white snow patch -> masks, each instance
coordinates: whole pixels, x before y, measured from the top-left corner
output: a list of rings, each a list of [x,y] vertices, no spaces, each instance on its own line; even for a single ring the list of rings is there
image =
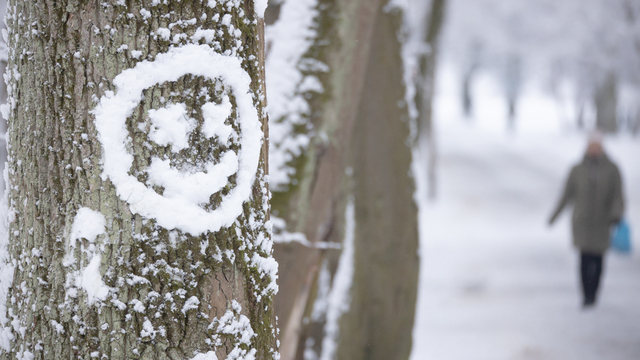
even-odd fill
[[[146,319],[143,323],[143,329],[142,329],[140,334],[141,338],[148,337],[155,338],[156,332],[150,320]]]
[[[17,353],[16,354],[16,359],[19,360],[32,360],[34,359],[34,355],[32,352],[24,350],[25,351],[20,351]]]
[[[82,207],[78,211],[75,216],[70,235],[71,244],[74,246],[76,241],[83,238],[92,243],[93,243],[98,236],[105,233],[106,220],[102,213],[98,212],[86,207]]]
[[[251,327],[249,319],[244,315],[236,316],[232,310],[228,310],[218,322],[218,332],[225,334],[228,334],[238,336],[239,343],[245,344],[249,345],[255,334]],[[234,300],[233,300],[236,304],[238,303]]]
[[[196,356],[191,359],[193,360],[218,360],[218,359],[214,351],[209,351],[209,352],[201,354],[197,354]]]
[[[157,35],[159,35],[163,40],[168,41],[170,37],[171,33],[170,29],[166,28],[161,28],[161,27],[156,30]]]
[[[296,243],[310,248],[323,249],[341,249],[342,245],[338,243],[321,241],[317,242],[313,242],[309,241],[304,233],[298,232],[290,232],[286,231],[286,223],[284,219],[271,216],[271,220],[274,230],[272,235],[273,243]]]
[[[130,304],[133,305],[133,310],[139,313],[143,313],[147,310],[146,309],[144,305],[141,301],[137,299],[134,299],[130,301]]]
[[[132,50],[130,53],[132,58],[137,59],[139,59],[142,55],[143,54],[142,51],[138,50]]]
[[[273,291],[273,295],[277,293],[279,288],[276,281],[278,276],[278,262],[271,256],[266,257],[262,257],[258,252],[255,252],[251,260],[252,265],[256,266],[259,270],[262,275],[266,275],[270,276],[271,281],[264,290],[266,292]]]
[[[172,152],[177,152],[189,146],[189,134],[195,127],[195,121],[187,116],[186,104],[167,104],[164,108],[158,109],[152,109],[148,110],[148,114],[151,121],[152,126],[149,134],[149,138],[158,144],[163,146],[172,145]]]
[[[142,16],[145,21],[151,17],[151,12],[143,8],[141,10],[140,8],[140,13]]]
[[[13,281],[15,266],[11,263],[7,247],[9,234],[8,233],[9,210],[7,204],[7,193],[6,190],[0,202],[0,348],[8,352],[11,348],[11,342],[14,338],[11,329],[7,315],[6,302],[8,293]],[[8,166],[5,165],[3,175],[8,188],[10,187],[8,180]]]
[[[222,20],[222,25],[224,25],[228,27],[232,24],[231,23],[232,18],[230,14],[224,14]]]
[[[122,311],[126,310],[127,307],[126,304],[121,301],[117,299],[112,299],[111,302],[115,307]]]
[[[54,328],[58,334],[63,334],[65,333],[64,328],[61,324],[54,320],[51,320],[51,324]]]
[[[182,313],[185,314],[186,314],[186,312],[190,310],[197,309],[200,303],[199,299],[195,296],[191,296],[185,303],[185,304],[182,309]]]
[[[311,318],[314,322],[318,322],[322,317],[326,315],[328,307],[328,300],[331,289],[331,274],[328,267],[328,262],[326,259],[323,262],[318,274],[318,278],[317,283],[318,285],[316,298],[314,302],[313,309],[311,314]]]
[[[207,103],[202,106],[202,110],[204,119],[203,129],[204,135],[210,138],[218,137],[220,143],[228,147],[228,141],[234,130],[230,125],[225,124],[225,120],[231,116],[232,110],[232,106],[228,96],[225,95],[222,100],[221,104],[217,104],[212,102]]]
[[[73,265],[76,261],[74,251],[77,245],[78,240],[86,239],[89,246],[85,248],[84,244],[80,242],[81,252],[85,254],[89,262],[87,266],[81,270],[68,273],[67,290],[67,297],[75,298],[77,295],[77,288],[85,289],[87,296],[87,300],[90,305],[98,300],[105,301],[111,289],[104,284],[100,271],[101,257],[96,248],[95,243],[98,236],[105,234],[106,219],[101,213],[86,207],[81,207],[77,212],[72,225],[65,256],[63,260],[63,265],[68,267]]]
[[[217,31],[218,30],[212,29],[204,29],[198,28],[195,32],[191,37],[192,42],[196,43],[202,39],[204,39],[206,43],[211,43],[215,38]]]
[[[338,344],[339,330],[339,318],[349,309],[351,298],[350,293],[353,281],[354,265],[354,245],[356,224],[355,223],[355,202],[352,195],[348,201],[345,213],[345,229],[344,248],[341,254],[336,272],[334,276],[332,287],[327,299],[327,305],[326,320],[324,332],[325,336],[322,343],[322,350],[320,356],[320,360],[330,360],[334,359]]]
[[[306,76],[303,80],[299,85],[299,87],[298,91],[302,93],[307,92],[313,92],[322,93],[324,90],[324,88],[318,77],[314,76]]]
[[[189,44],[178,48],[172,48],[166,53],[157,55],[153,63],[147,60],[137,63],[135,67],[122,72],[113,81],[117,89],[116,93],[108,92],[93,111],[99,140],[103,147],[103,180],[109,178],[115,186],[119,197],[130,204],[132,212],[157,220],[159,225],[168,229],[177,228],[192,235],[199,235],[208,231],[215,231],[231,225],[242,212],[242,205],[251,195],[251,189],[258,165],[263,136],[259,119],[250,91],[251,77],[242,69],[240,59],[215,53],[208,45]],[[240,138],[241,147],[237,155],[230,150],[222,156],[219,164],[207,164],[205,172],[176,176],[176,172],[166,170],[169,163],[159,159],[151,159],[156,165],[150,169],[154,179],[162,184],[154,184],[172,188],[166,195],[160,195],[128,173],[133,161],[133,155],[128,152],[125,145],[129,138],[125,121],[142,99],[142,91],[154,85],[176,80],[187,74],[206,77],[212,80],[221,79],[226,86],[232,90],[236,99],[238,119],[241,131]],[[195,184],[205,183],[209,196],[226,184],[229,171],[235,170],[235,156],[237,156],[237,185],[225,196],[217,209],[208,211],[200,207],[203,194],[201,190],[187,189]]]
[[[261,18],[264,18],[264,14],[266,9],[268,5],[268,0],[254,0],[254,9],[257,16]]]
[[[149,175],[149,180],[153,183],[164,187],[164,198],[182,198],[192,204],[200,204],[208,202],[211,194],[221,190],[228,182],[227,178],[237,172],[238,166],[238,158],[234,152],[230,151],[223,154],[219,163],[214,165],[210,163],[205,165],[206,172],[197,172],[193,174],[187,174],[172,168],[170,160],[161,160],[157,158],[152,159],[152,162],[147,171]]]
[[[269,167],[271,188],[277,190],[285,190],[296,170],[288,164],[302,153],[307,147],[310,140],[308,135],[294,132],[294,127],[311,126],[307,118],[310,114],[311,109],[305,97],[305,91],[322,91],[322,84],[313,76],[305,77],[302,70],[314,70],[327,68],[325,64],[309,67],[319,61],[310,62],[303,58],[317,37],[317,27],[314,20],[318,13],[318,0],[289,0],[282,3],[279,20],[272,25],[265,28],[265,38],[269,49],[265,64],[267,89],[269,101],[267,108],[270,117],[269,128],[270,140]]]
[[[231,306],[220,319],[216,319],[209,325],[209,329],[216,328],[217,332],[233,336],[235,346],[228,355],[226,359],[249,360],[254,360],[257,352],[256,349],[251,348],[251,341],[256,335],[251,326],[250,321],[245,315],[240,314],[242,307],[236,300],[231,300]],[[216,359],[208,356],[213,352],[202,354],[202,357],[193,359],[207,360]],[[239,345],[247,345],[249,350],[242,349]]]
[[[105,301],[111,289],[105,285],[100,274],[101,254],[95,254],[87,266],[82,272],[77,286],[85,290],[87,294],[87,298],[89,305],[93,304],[96,300]]]

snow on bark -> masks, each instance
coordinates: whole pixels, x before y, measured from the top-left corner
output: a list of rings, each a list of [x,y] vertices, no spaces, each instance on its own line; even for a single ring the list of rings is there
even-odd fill
[[[311,108],[305,96],[307,92],[323,93],[323,86],[316,76],[308,73],[329,71],[327,65],[310,57],[305,57],[317,36],[316,22],[318,0],[288,0],[282,3],[278,21],[265,29],[265,36],[269,48],[266,60],[266,82],[269,99],[268,108],[270,119],[270,185],[272,190],[279,191],[285,190],[295,174],[295,169],[289,164],[309,146],[309,134],[312,128],[309,120]]]
[[[268,5],[268,0],[255,0],[254,3],[254,9],[257,16],[261,18],[264,18],[264,14],[266,9]]]
[[[9,120],[9,215],[8,236],[1,237],[0,246],[0,358],[74,358],[78,356],[117,359],[151,358],[242,359],[278,358],[272,300],[276,290],[277,264],[271,255],[272,241],[266,228],[269,198],[262,127],[265,126],[261,20],[253,12],[252,1],[235,0],[176,2],[153,0],[109,3],[57,2],[53,14],[40,2],[12,2],[5,38],[9,40],[9,70],[5,76],[11,98],[1,111]],[[57,41],[65,46],[50,46]]]
[[[101,255],[105,249],[104,242],[96,243],[98,236],[105,234],[106,219],[103,214],[86,207],[81,207],[75,215],[70,234],[63,263],[64,266],[72,269],[67,275],[67,287],[66,300],[68,301],[72,298],[76,298],[78,288],[83,289],[87,295],[87,302],[91,305],[98,301],[105,301],[111,289],[105,284],[100,273]],[[76,249],[79,242],[81,256],[89,260],[88,264],[83,268],[79,269],[76,259]],[[88,243],[86,247],[83,238]]]
[[[288,232],[286,229],[286,223],[284,219],[272,216],[270,219],[273,229],[272,238],[274,243],[284,244],[287,243],[297,243],[306,247],[320,249],[341,249],[342,245],[338,243],[323,241],[314,243],[308,240],[305,234],[301,232]]]
[[[411,121],[410,124],[411,138],[415,140],[417,136],[417,123],[419,112],[416,102],[417,87],[421,85],[416,83],[419,81],[420,65],[420,57],[432,51],[426,43],[424,38],[427,16],[431,7],[433,0],[426,1],[412,0],[390,0],[386,7],[385,11],[398,10],[401,12],[403,20],[401,30],[399,34],[399,39],[402,45],[402,56],[404,72],[403,77],[404,83],[406,87],[405,100]]]
[[[6,302],[9,289],[13,283],[13,279],[15,264],[11,263],[8,251],[8,222],[14,219],[9,216],[7,202],[7,192],[5,192],[0,203],[0,348],[6,351],[10,350],[11,341],[14,338],[11,329],[10,320],[7,315],[7,306]],[[9,186],[7,171],[7,166],[4,170],[5,185]]]
[[[218,358],[215,353],[216,352],[211,351],[210,352],[199,354],[192,358],[191,360],[218,360]]]
[[[101,213],[86,207],[83,207],[78,210],[73,223],[70,236],[70,246],[75,248],[75,242],[83,238],[87,239],[90,243],[94,243],[98,236],[105,233],[106,220]]]
[[[330,291],[328,293],[326,299],[318,298],[313,306],[318,308],[317,312],[314,308],[314,315],[318,317],[318,312],[326,308],[326,321],[324,331],[324,337],[322,343],[322,349],[319,360],[333,360],[337,351],[339,336],[339,323],[341,316],[349,310],[351,298],[350,295],[353,279],[354,269],[354,246],[356,225],[355,220],[355,202],[353,197],[349,197],[345,213],[345,230],[344,247],[342,251]]]
[[[103,146],[103,180],[110,179],[114,184],[121,199],[129,203],[132,211],[157,220],[159,225],[168,229],[176,228],[192,235],[199,235],[207,231],[214,232],[231,225],[241,213],[243,203],[249,199],[258,165],[262,143],[262,133],[257,111],[253,104],[250,89],[251,78],[242,68],[238,58],[217,54],[207,45],[188,44],[177,48],[171,48],[167,53],[157,55],[153,62],[141,61],[134,68],[125,70],[113,80],[117,90],[104,96],[94,111],[98,137]],[[221,79],[223,84],[233,90],[237,105],[238,119],[241,131],[239,155],[229,150],[222,155],[218,164],[207,163],[204,171],[186,173],[170,167],[170,161],[155,157],[147,171],[152,184],[164,187],[165,191],[162,196],[129,173],[134,157],[126,149],[128,134],[125,122],[143,98],[143,90],[168,81],[175,81],[187,74],[202,76],[211,80]],[[149,136],[161,145],[173,144],[173,150],[180,150],[188,146],[188,134],[195,128],[185,119],[186,111],[184,104],[168,104],[163,109],[150,111],[151,120],[157,127]],[[212,129],[216,126],[223,128],[226,118],[217,114],[231,115],[227,103],[217,104],[207,101],[204,128]],[[228,184],[228,177],[237,173],[236,185],[215,210],[208,211],[199,206]],[[204,133],[215,138],[220,131],[210,130]],[[224,107],[222,111],[216,111],[215,107]]]

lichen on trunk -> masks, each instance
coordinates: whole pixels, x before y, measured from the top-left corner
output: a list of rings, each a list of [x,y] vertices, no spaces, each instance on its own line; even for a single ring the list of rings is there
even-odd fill
[[[105,133],[97,125],[97,105],[126,92],[114,79],[128,69],[142,69],[141,63],[158,63],[190,44],[204,46],[212,53],[236,59],[251,81],[246,95],[223,76],[212,78],[188,70],[181,76],[146,87],[122,124],[127,138],[120,145],[131,157],[131,165],[125,176],[166,200],[182,196],[192,189],[159,185],[149,169],[154,161],[166,161],[182,177],[206,175],[207,164],[220,164],[225,153],[238,153],[239,169],[226,179],[226,184],[198,206],[208,214],[223,208],[241,181],[242,154],[249,151],[243,140],[241,97],[248,96],[259,128],[265,132],[262,20],[255,14],[253,1],[164,0],[74,1],[37,0],[28,2],[10,1],[7,21],[10,52],[7,77],[9,87],[8,124],[8,153],[9,256],[15,271],[6,306],[13,340],[2,352],[1,358],[66,359],[190,359],[201,353],[223,358],[275,358],[277,353],[275,320],[272,303],[277,266],[271,256],[271,239],[267,229],[269,212],[265,145],[259,145],[259,157],[237,218],[212,231],[194,231],[179,223],[171,226],[140,210],[137,191],[127,193],[115,176],[105,170]],[[162,121],[153,116],[178,104],[184,111],[171,124],[184,123],[187,146],[177,146],[177,139],[162,140]],[[230,116],[217,121],[228,129],[230,136],[207,135],[204,105],[223,107],[226,95],[231,105]],[[196,67],[213,67],[222,64],[198,63]]]

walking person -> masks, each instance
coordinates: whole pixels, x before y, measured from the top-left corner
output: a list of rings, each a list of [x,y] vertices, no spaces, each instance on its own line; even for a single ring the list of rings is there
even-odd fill
[[[584,307],[592,307],[596,301],[597,292],[603,267],[603,256],[609,247],[611,227],[619,223],[623,215],[624,205],[621,176],[618,167],[605,154],[602,143],[602,137],[598,134],[593,134],[589,139],[586,153],[582,161],[572,168],[560,200],[548,223],[552,225],[558,216],[570,202],[574,205],[572,220],[573,243],[580,252],[580,268]]]

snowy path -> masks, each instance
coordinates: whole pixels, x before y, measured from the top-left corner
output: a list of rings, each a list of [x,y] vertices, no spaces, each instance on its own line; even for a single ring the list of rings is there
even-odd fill
[[[568,211],[552,230],[546,226],[546,220],[559,192],[570,165],[578,160],[584,147],[583,137],[576,135],[519,135],[512,137],[451,123],[439,128],[440,156],[440,195],[437,203],[421,206],[421,275],[412,360],[552,360],[640,360],[640,207],[640,140],[612,139],[606,147],[622,168],[628,200],[628,217],[635,232],[636,251],[630,258],[612,254],[607,255],[600,301],[595,309],[584,311],[580,308],[576,253],[570,246]]]

